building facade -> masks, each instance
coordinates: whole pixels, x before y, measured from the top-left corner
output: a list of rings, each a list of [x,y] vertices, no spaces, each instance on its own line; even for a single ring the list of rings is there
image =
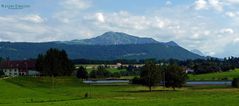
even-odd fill
[[[25,61],[5,61],[1,63],[0,64],[0,69],[4,72],[5,76],[13,76],[11,77],[20,76],[35,76],[41,74],[34,69],[36,69],[35,66],[35,61],[27,60],[23,60]]]

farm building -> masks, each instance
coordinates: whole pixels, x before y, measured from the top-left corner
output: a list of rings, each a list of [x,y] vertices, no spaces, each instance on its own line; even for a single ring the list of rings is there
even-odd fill
[[[27,60],[23,60],[25,61],[5,61],[0,63],[0,68],[4,73],[7,76],[24,76],[28,75],[29,76],[35,76],[41,74],[34,69],[36,69],[35,65],[35,61]]]

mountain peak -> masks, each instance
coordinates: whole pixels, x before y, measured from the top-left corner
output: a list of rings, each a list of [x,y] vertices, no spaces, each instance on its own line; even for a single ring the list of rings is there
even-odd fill
[[[179,46],[176,42],[172,41],[166,42],[159,42],[153,39],[154,38],[140,37],[135,36],[125,33],[121,32],[117,32],[109,31],[110,32],[106,32],[99,36],[93,38],[80,40],[75,40],[63,42],[63,43],[68,44],[76,44],[93,45],[120,45],[137,44],[151,44],[160,43],[166,46]]]
[[[170,42],[165,42],[164,45],[171,46],[179,46],[176,42],[172,41],[168,41]]]
[[[106,32],[103,34],[94,38],[81,40],[77,41],[79,44],[83,44],[98,45],[118,45],[135,44],[146,44],[157,43],[159,42],[151,38],[146,38],[138,37],[131,35],[121,32],[117,32],[109,31],[111,32]]]
[[[110,31],[106,32],[100,36],[104,35],[106,36],[109,35],[116,35],[125,34],[127,33],[120,32],[119,32]],[[128,35],[129,34],[127,34],[127,35]]]
[[[104,37],[108,37],[106,38],[111,37],[111,38],[115,37],[115,39],[120,38],[127,37],[131,37],[138,38],[132,35],[127,34],[122,32],[118,32],[108,31],[110,32],[105,32],[105,33],[95,38]]]

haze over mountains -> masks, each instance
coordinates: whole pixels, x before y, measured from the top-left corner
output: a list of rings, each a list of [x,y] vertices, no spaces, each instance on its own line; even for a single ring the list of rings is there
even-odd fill
[[[196,49],[194,49],[190,51],[201,56],[205,56],[202,52]]]
[[[130,35],[120,32],[107,32],[95,38],[79,40],[65,41],[46,42],[40,43],[30,43],[18,42],[14,43],[8,42],[0,42],[0,57],[8,57],[11,59],[21,59],[36,58],[39,53],[44,53],[47,49],[52,48],[65,49],[71,59],[77,59],[81,58],[88,59],[107,60],[120,59],[145,59],[149,58],[162,59],[171,59],[171,58],[180,60],[204,58],[204,57],[197,54],[191,52],[181,47],[176,43],[172,41],[168,42],[159,42],[151,38],[142,38]]]

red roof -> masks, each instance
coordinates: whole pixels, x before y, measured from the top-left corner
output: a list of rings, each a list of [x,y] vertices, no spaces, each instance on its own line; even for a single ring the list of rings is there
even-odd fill
[[[11,68],[26,69],[34,69],[35,67],[36,62],[31,60],[25,60],[21,61],[5,61],[0,63],[0,68]]]

